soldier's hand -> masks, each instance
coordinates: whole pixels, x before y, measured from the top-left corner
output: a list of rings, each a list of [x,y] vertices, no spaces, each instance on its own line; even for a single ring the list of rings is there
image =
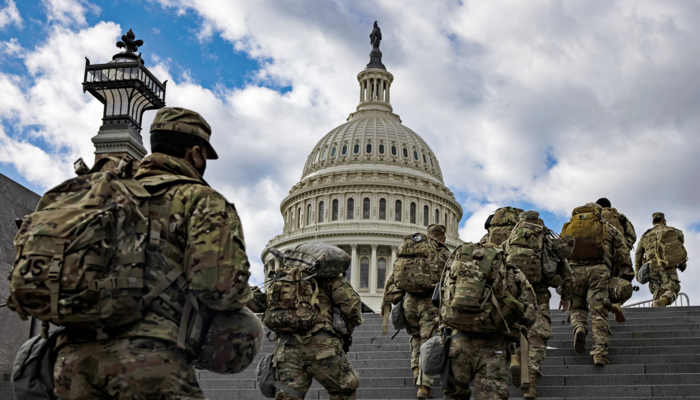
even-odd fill
[[[563,313],[567,312],[570,308],[571,303],[570,300],[566,300],[562,299],[559,304],[559,308],[562,312]]]

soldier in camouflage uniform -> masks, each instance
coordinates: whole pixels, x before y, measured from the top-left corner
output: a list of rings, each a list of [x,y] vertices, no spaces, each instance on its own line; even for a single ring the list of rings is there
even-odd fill
[[[666,221],[663,213],[658,212],[653,214],[653,218],[652,222],[654,227],[646,231],[641,238],[635,254],[635,271],[638,272],[644,261],[650,262],[650,266],[649,270],[651,278],[649,284],[650,291],[653,295],[653,307],[664,307],[675,302],[680,290],[680,282],[677,270],[685,271],[687,264],[685,261],[678,265],[665,268],[659,264],[656,255],[654,233],[662,227],[666,227]],[[684,235],[682,231],[675,228],[670,228],[675,230],[681,243],[684,243]]]
[[[491,400],[508,399],[509,395],[507,385],[508,369],[506,355],[508,344],[519,339],[519,329],[530,329],[536,318],[536,304],[535,293],[524,275],[518,268],[507,266],[499,271],[493,267],[490,273],[500,275],[500,280],[505,279],[505,291],[516,300],[525,306],[525,310],[518,324],[510,326],[511,333],[499,332],[488,333],[472,332],[463,332],[453,328],[448,356],[449,362],[450,374],[457,382],[448,378],[448,382],[443,382],[443,391],[446,400],[469,400],[471,396],[470,382],[474,381],[474,400]],[[456,256],[462,253],[459,246],[452,254],[446,263],[451,264]],[[443,294],[448,289],[446,285],[443,289]],[[489,243],[485,246],[495,246]],[[508,306],[501,306],[502,310]]]
[[[411,293],[405,293],[397,288],[395,283],[394,274],[390,274],[386,282],[380,314],[385,317],[393,304],[397,304],[405,297],[403,305],[405,316],[408,324],[407,333],[412,336],[410,340],[411,352],[411,366],[414,377],[414,384],[419,388],[417,396],[424,399],[433,397],[431,392],[433,377],[421,373],[419,368],[420,346],[428,339],[433,327],[434,320],[439,314],[439,310],[431,304],[432,290],[423,294]],[[432,265],[439,276],[450,254],[449,249],[443,244],[446,240],[446,226],[432,223],[428,228],[428,235],[431,241],[436,245],[438,250]]]
[[[275,400],[296,400],[303,399],[314,378],[328,391],[331,400],[354,400],[356,390],[359,385],[359,377],[348,360],[346,353],[351,345],[352,331],[363,322],[361,315],[361,299],[344,276],[330,279],[317,279],[319,287],[318,294],[318,306],[325,320],[319,323],[306,333],[281,335],[275,353],[275,360],[277,371],[277,381],[297,392],[293,394],[277,389]],[[345,320],[348,333],[342,336],[333,329],[333,307],[338,307]]]
[[[560,308],[570,301],[573,288],[573,274],[567,263],[559,263],[556,275],[551,280],[545,277],[543,281],[532,284],[536,299],[538,309],[536,322],[528,331],[529,355],[527,363],[530,381],[529,389],[523,392],[525,398],[537,398],[536,385],[541,374],[541,367],[546,356],[547,342],[552,338],[551,317],[549,302],[551,295],[549,287],[560,288],[561,296]],[[521,369],[520,344],[516,341],[511,352],[510,372],[513,385],[519,388],[521,384]],[[539,213],[531,211],[520,213],[520,220],[544,226],[543,222],[539,217]],[[504,242],[504,247],[507,252],[507,246]],[[556,257],[551,253],[548,257]]]
[[[585,338],[588,332],[588,315],[590,306],[593,329],[593,341],[590,353],[593,357],[595,366],[603,366],[611,363],[607,358],[610,333],[608,314],[612,306],[608,293],[608,288],[612,271],[617,269],[625,279],[630,280],[634,275],[628,248],[623,235],[616,229],[606,222],[605,237],[603,241],[604,255],[602,259],[594,260],[571,260],[571,265],[574,277],[574,288],[571,302],[563,301],[562,309],[569,312],[569,321],[573,329],[575,350],[580,354],[584,353],[586,348]],[[585,207],[603,209],[597,203],[587,203]]]
[[[164,258],[180,265],[188,282],[189,292],[201,306],[220,311],[241,309],[253,297],[248,285],[249,269],[241,224],[234,206],[202,179],[207,159],[217,159],[217,154],[209,143],[211,128],[199,114],[182,108],[165,108],[158,111],[151,128],[151,144],[153,153],[140,162],[136,179],[158,176],[165,180],[178,176],[189,178],[189,182],[172,184],[164,193],[149,200],[149,216],[152,225],[159,221],[161,227],[160,238],[151,237],[157,244],[158,251],[145,262],[150,265]],[[160,296],[169,298],[162,301],[156,297],[140,321],[106,333],[110,338],[97,341],[95,331],[63,330],[57,341],[57,361],[54,368],[55,395],[64,400],[83,400],[100,398],[141,399],[205,399],[190,363],[195,355],[178,347],[179,313],[168,304],[182,297],[174,288],[170,288]]]

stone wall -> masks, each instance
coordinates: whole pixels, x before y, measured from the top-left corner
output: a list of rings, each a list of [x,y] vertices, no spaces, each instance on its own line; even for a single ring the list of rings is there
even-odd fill
[[[15,255],[13,244],[13,239],[17,230],[15,220],[32,212],[39,200],[40,196],[0,173],[0,304],[5,303],[9,293],[7,277],[12,267]],[[29,338],[29,322],[21,321],[18,315],[5,307],[1,307],[0,312],[0,339],[0,377],[5,377],[10,373],[13,360],[20,345]]]

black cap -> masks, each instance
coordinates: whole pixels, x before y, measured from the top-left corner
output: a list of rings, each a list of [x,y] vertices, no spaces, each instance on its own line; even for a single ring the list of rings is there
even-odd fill
[[[611,206],[611,202],[606,198],[601,198],[596,201],[596,203],[599,205],[604,208],[610,208]]]

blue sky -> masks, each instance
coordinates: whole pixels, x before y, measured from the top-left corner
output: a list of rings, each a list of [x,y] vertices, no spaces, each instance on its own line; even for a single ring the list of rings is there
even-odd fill
[[[460,238],[475,241],[483,234],[483,220],[499,206],[509,205],[538,210],[552,229],[559,230],[573,208],[605,196],[634,223],[639,235],[649,227],[652,212],[665,211],[670,224],[685,230],[691,260],[700,257],[700,214],[697,210],[700,139],[700,58],[700,8],[685,1],[619,0],[592,2],[584,0],[527,2],[508,0],[486,2],[415,0],[408,6],[400,0],[309,1],[125,0],[0,0],[0,172],[39,193],[71,176],[71,163],[79,157],[93,160],[91,139],[100,125],[101,104],[80,90],[85,56],[95,63],[109,61],[119,37],[130,28],[146,43],[141,49],[146,65],[162,80],[168,79],[167,104],[200,110],[214,128],[213,143],[222,158],[208,166],[206,178],[240,209],[256,275],[262,270],[257,256],[269,239],[283,231],[279,204],[299,178],[309,152],[323,135],[345,121],[356,105],[356,75],[367,62],[371,21],[378,20],[382,28],[384,63],[393,75],[392,106],[405,125],[422,136],[439,159],[445,181],[464,208]],[[700,286],[690,266],[684,277],[684,290],[700,292]],[[150,124],[153,112],[145,113],[144,126]]]

